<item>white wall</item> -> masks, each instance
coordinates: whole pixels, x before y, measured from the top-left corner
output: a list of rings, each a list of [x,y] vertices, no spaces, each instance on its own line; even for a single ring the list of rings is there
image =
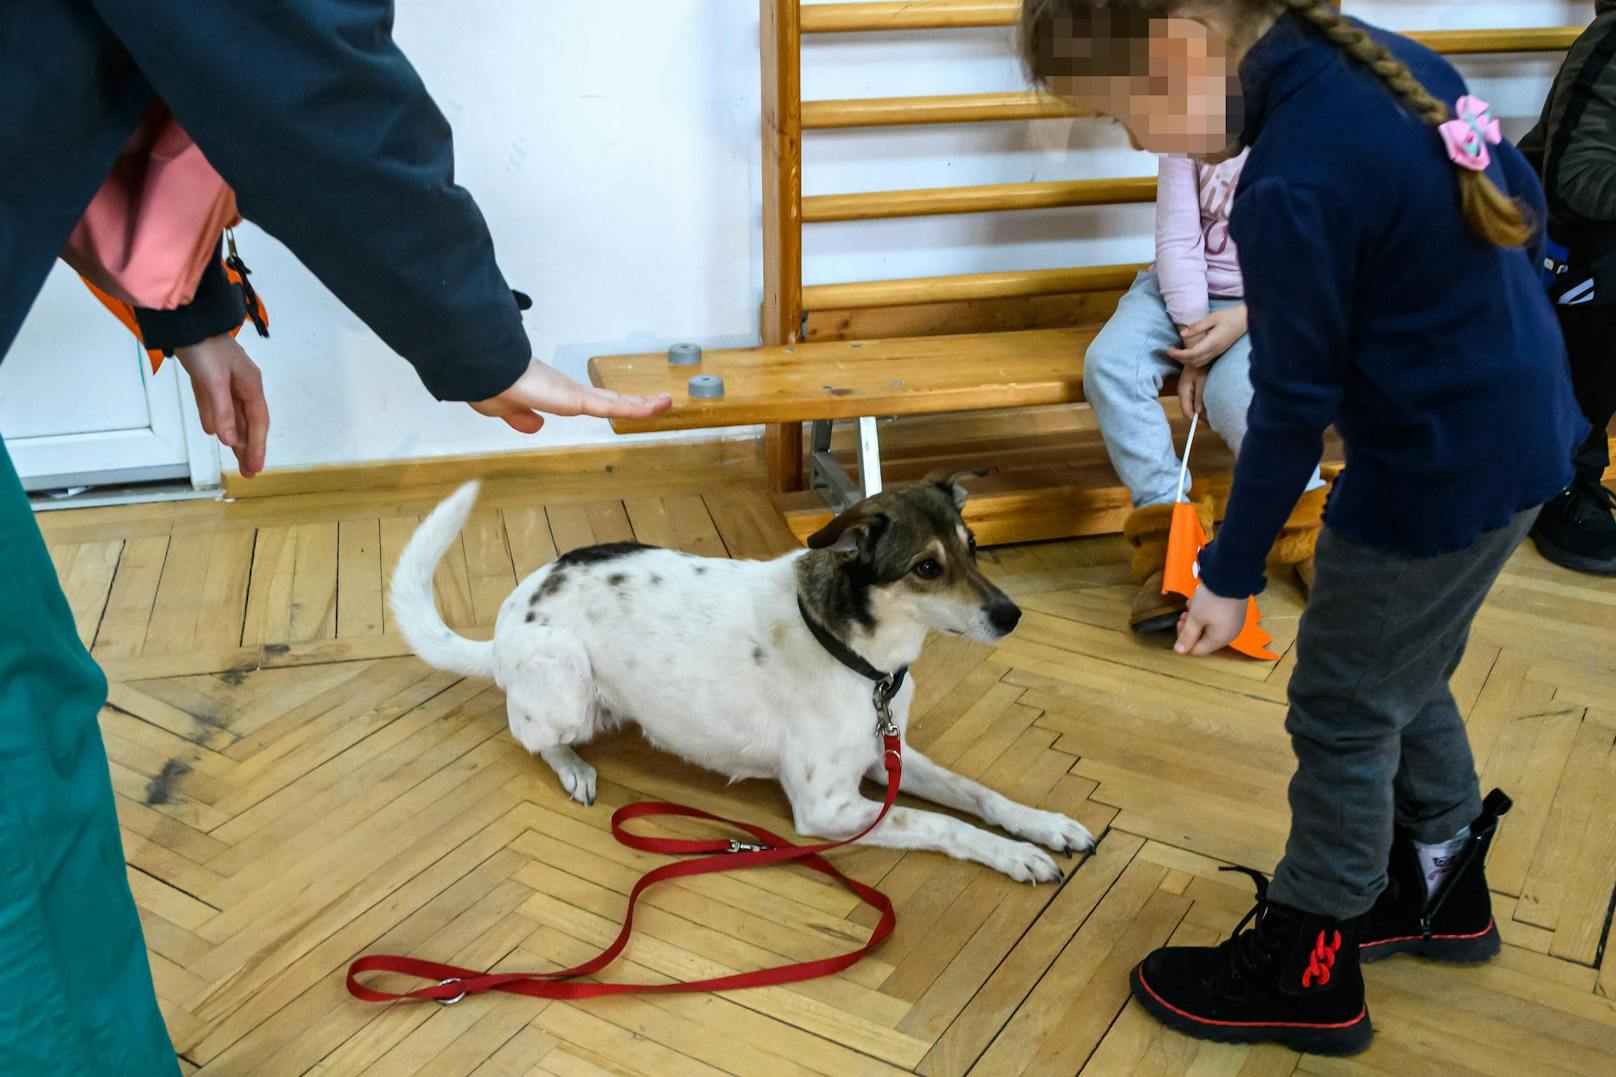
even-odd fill
[[[755,344],[761,274],[756,0],[398,0],[397,35],[455,127],[460,181],[475,194],[490,221],[502,266],[513,285],[536,297],[527,321],[537,354],[580,378],[590,354],[653,349],[687,338],[712,346]],[[604,422],[560,419],[535,440],[521,438],[459,406],[436,404],[398,360],[272,240],[248,228],[242,250],[273,310],[275,337],[248,345],[265,369],[274,417],[269,453],[273,467],[599,442],[613,437]],[[1149,206],[809,226],[805,278],[816,282],[1149,260],[1151,211]],[[1098,120],[811,133],[807,139],[805,189],[811,193],[1152,173],[1154,162],[1127,149],[1119,132]],[[805,50],[804,98],[974,92],[1022,87],[1009,30],[830,37],[810,41]],[[1572,0],[1348,2],[1347,10],[1394,28],[1417,29],[1586,23],[1593,5]],[[1488,58],[1463,63],[1476,92],[1493,102],[1512,136],[1535,120],[1555,60]]]

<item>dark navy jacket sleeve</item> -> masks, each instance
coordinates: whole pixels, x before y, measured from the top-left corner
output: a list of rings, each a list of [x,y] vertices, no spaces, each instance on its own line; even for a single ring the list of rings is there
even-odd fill
[[[1521,205],[1534,234],[1523,249],[1535,273],[1541,264],[1546,252],[1546,235],[1548,215],[1545,194],[1538,177],[1523,152],[1507,144],[1502,144],[1494,151],[1499,157],[1506,181],[1505,191]]]
[[[172,310],[138,308],[134,311],[144,346],[167,354],[236,329],[246,316],[244,298],[240,288],[230,281],[222,262],[222,252],[216,250],[215,257],[204,270],[192,299],[189,303]]]
[[[441,399],[478,400],[509,389],[526,368],[532,352],[513,297],[496,264],[489,230],[469,193],[454,184],[451,130],[417,74],[391,38],[393,4],[387,0],[235,0],[201,3],[184,0],[92,0],[95,8],[208,159],[237,193],[242,214],[279,239],[385,342],[412,363],[429,390]]]
[[[1200,555],[1201,580],[1222,597],[1244,597],[1263,590],[1266,556],[1322,455],[1322,434],[1335,418],[1348,370],[1355,269],[1358,260],[1359,228],[1353,209],[1333,196],[1278,180],[1261,180],[1240,194],[1230,223],[1245,281],[1252,349],[1250,367],[1254,393],[1225,518],[1215,541]]]

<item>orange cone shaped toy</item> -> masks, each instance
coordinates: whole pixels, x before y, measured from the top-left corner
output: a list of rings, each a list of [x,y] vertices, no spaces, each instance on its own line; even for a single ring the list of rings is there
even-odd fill
[[[1163,584],[1163,593],[1177,593],[1189,599],[1200,585],[1198,554],[1210,541],[1203,528],[1193,506],[1184,500],[1184,486],[1187,475],[1187,462],[1199,419],[1198,415],[1193,418],[1185,448],[1177,496],[1171,517]],[[1281,657],[1267,649],[1272,637],[1260,626],[1260,612],[1254,597],[1249,597],[1244,625],[1240,633],[1228,646],[1239,653],[1261,660],[1276,661]]]

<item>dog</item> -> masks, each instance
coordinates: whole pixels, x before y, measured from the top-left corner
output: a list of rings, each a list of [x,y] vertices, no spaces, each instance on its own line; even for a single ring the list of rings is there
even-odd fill
[[[770,777],[784,787],[798,832],[834,841],[860,833],[882,807],[861,792],[862,780],[886,781],[873,685],[916,662],[929,631],[991,643],[1010,634],[1021,611],[977,566],[974,538],[961,517],[967,493],[955,475],[897,485],[848,509],[810,539],[807,548],[767,562],[705,558],[630,542],[576,549],[532,574],[503,602],[489,643],[465,639],[446,626],[433,601],[433,571],[464,525],[479,488],[469,482],[436,508],[411,536],[392,579],[390,601],[400,632],[417,655],[435,668],[494,680],[507,694],[509,730],[526,749],[550,764],[570,798],[589,806],[595,798],[596,772],[575,750],[602,732],[633,721],[653,745],[734,780]],[[948,815],[898,806],[860,841],[878,846],[935,851],[982,864],[1029,884],[1059,880],[1063,874],[1045,848],[1067,854],[1093,849],[1093,835],[1069,816],[1021,805],[941,766],[904,744],[901,792],[969,813],[1023,840],[1013,840]],[[915,687],[909,678],[889,701],[892,720],[904,731]]]

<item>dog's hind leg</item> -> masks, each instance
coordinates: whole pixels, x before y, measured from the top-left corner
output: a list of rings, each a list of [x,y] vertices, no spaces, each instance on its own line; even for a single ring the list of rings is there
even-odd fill
[[[1058,881],[1063,875],[1053,859],[1036,846],[997,835],[947,815],[896,806],[879,825],[859,841],[864,844],[942,852],[954,858],[975,861],[1026,883]],[[817,782],[783,774],[781,779],[793,808],[794,824],[799,833],[833,839],[844,839],[858,833],[876,817],[881,805],[864,797],[859,791],[856,774],[843,781]]]
[[[1094,847],[1095,841],[1091,833],[1077,821],[1058,813],[1033,808],[1013,801],[979,783],[944,768],[906,743],[903,750],[901,791],[950,808],[968,812],[1021,838],[1038,843],[1059,852],[1086,852]],[[872,781],[885,783],[884,767],[875,764],[866,776]]]
[[[587,806],[593,804],[596,792],[596,771],[576,753],[572,745],[588,742],[595,730],[597,708],[589,681],[564,661],[538,657],[522,663],[506,694],[510,732],[529,752],[540,756],[555,771],[567,796]]]

